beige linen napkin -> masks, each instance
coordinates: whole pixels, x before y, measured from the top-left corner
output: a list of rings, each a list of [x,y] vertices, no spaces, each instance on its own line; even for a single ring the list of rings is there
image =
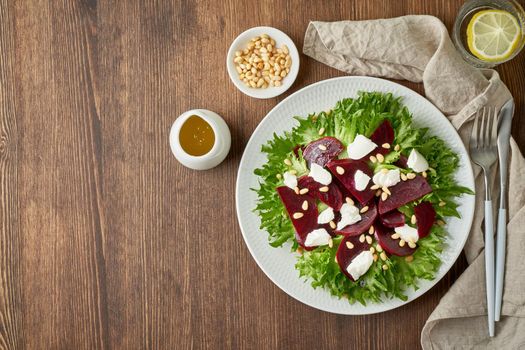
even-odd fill
[[[306,31],[303,52],[319,61],[353,75],[367,75],[423,82],[427,98],[446,114],[457,129],[468,149],[471,125],[470,117],[483,106],[494,106],[499,109],[511,96],[496,71],[475,69],[464,62],[455,49],[442,22],[433,16],[405,16],[399,18],[365,21],[311,22]],[[525,284],[523,251],[525,253],[525,161],[515,142],[511,139],[511,151],[509,169],[509,202],[506,270],[501,321],[496,323],[496,336],[489,339],[486,315],[485,281],[482,226],[484,213],[483,200],[483,185],[478,166],[474,166],[476,178],[476,202],[475,217],[465,251],[469,266],[442,299],[425,324],[421,337],[423,349],[446,349],[487,347],[491,348],[512,349],[525,348]],[[498,184],[494,175],[493,203],[498,204]]]

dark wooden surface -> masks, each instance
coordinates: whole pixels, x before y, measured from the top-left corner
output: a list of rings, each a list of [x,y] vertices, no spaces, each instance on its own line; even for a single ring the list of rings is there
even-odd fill
[[[256,25],[270,25],[284,30],[301,47],[308,20],[368,19],[413,14],[436,14],[450,27],[462,1],[304,1],[202,1],[196,2],[84,0],[0,1],[0,349],[123,349],[152,348],[175,349],[196,348],[229,349],[418,348],[421,328],[438,301],[467,265],[462,257],[438,286],[405,307],[378,315],[347,317],[320,312],[292,299],[274,285],[257,266],[245,246],[238,227],[234,207],[234,186],[237,168],[245,143],[263,116],[286,96],[310,83],[342,74],[302,55],[300,74],[290,92],[271,100],[255,100],[239,93],[228,79],[224,61],[228,46],[239,32]],[[175,117],[186,110],[199,107],[211,109],[224,116],[232,131],[232,150],[226,161],[215,169],[199,173],[180,166],[168,148],[168,131]],[[517,100],[517,110],[512,132],[523,150],[525,146],[525,54],[497,69]],[[417,91],[424,92],[418,84],[406,84]]]

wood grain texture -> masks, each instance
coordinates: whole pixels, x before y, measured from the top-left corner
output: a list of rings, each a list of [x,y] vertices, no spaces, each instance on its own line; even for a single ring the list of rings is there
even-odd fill
[[[372,19],[412,14],[436,14],[450,29],[462,0],[348,1],[305,2],[280,0],[260,2],[224,1],[150,1],[68,0],[0,1],[0,349],[205,349],[301,349],[305,348],[414,349],[419,347],[419,334],[427,318],[447,290],[467,266],[462,256],[444,279],[428,293],[404,307],[378,315],[350,317],[322,313],[290,298],[270,281],[257,266],[245,246],[236,220],[234,189],[238,163],[247,140],[261,119],[274,105],[296,90],[320,80],[343,74],[302,55],[300,73],[293,87],[285,95],[269,100],[256,100],[241,94],[230,82],[223,62],[230,43],[240,32],[255,25],[270,25],[284,30],[301,48],[306,27],[310,20]],[[183,111],[198,107],[212,109],[224,117],[232,132],[232,148],[227,160],[218,167],[201,173],[180,166],[169,151],[168,134],[172,121]],[[513,135],[523,151],[525,147],[525,54],[497,68],[517,101]],[[400,82],[421,93],[422,85]]]

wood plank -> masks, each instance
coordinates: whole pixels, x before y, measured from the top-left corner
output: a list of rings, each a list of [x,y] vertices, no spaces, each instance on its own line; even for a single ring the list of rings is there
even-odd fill
[[[0,349],[16,349],[22,344],[23,330],[21,326],[22,316],[19,311],[19,306],[21,302],[20,263],[22,244],[19,235],[18,214],[19,216],[18,205],[19,200],[17,191],[18,183],[18,126],[16,116],[15,95],[15,62],[14,49],[15,45],[14,24],[14,8],[8,1],[0,0],[0,7]]]
[[[17,124],[23,132],[19,134],[18,181],[20,239],[23,243],[21,267],[22,302],[20,307],[25,348],[92,349],[104,347],[106,335],[104,258],[101,251],[102,231],[97,172],[100,165],[95,147],[97,117],[93,97],[89,94],[90,74],[87,50],[89,37],[86,26],[86,11],[81,2],[51,1],[47,2],[20,2],[16,4],[17,110]]]

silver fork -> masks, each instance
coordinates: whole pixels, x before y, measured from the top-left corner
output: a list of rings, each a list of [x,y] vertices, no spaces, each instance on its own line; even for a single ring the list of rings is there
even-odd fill
[[[494,302],[494,239],[493,210],[490,187],[490,167],[494,164],[497,159],[497,112],[495,108],[485,107],[476,113],[472,130],[470,142],[470,154],[473,162],[482,168],[484,174],[485,186],[485,256],[486,278],[487,300],[488,320],[489,336],[493,338],[495,325]]]

